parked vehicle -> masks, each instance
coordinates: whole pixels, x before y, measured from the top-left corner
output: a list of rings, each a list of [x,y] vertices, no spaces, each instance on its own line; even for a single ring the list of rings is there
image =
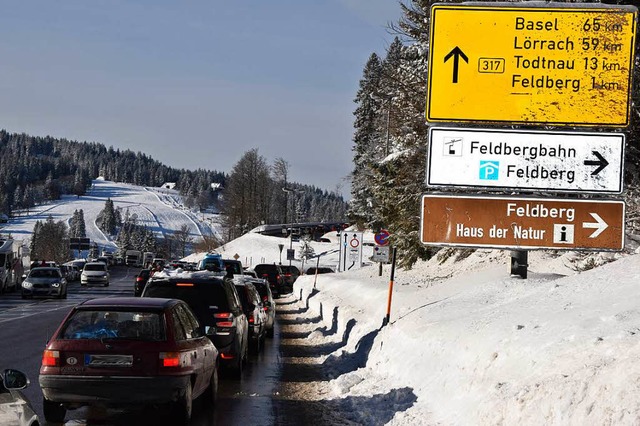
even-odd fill
[[[253,284],[257,289],[262,301],[263,309],[265,313],[266,321],[266,334],[269,338],[274,336],[275,314],[275,304],[271,290],[268,282],[266,279],[247,277],[245,275],[245,281]]]
[[[87,262],[84,267],[81,276],[81,286],[86,286],[89,284],[101,284],[106,287],[109,286],[110,274],[109,276],[108,268],[106,264],[102,262]]]
[[[144,252],[143,255],[142,265],[144,268],[148,268],[150,267],[155,256],[155,253],[151,252]]]
[[[254,268],[259,278],[267,279],[274,297],[278,297],[281,295],[286,293],[286,285],[284,279],[284,274],[280,266],[275,264],[257,264]]]
[[[125,255],[125,260],[126,266],[137,267],[141,267],[142,265],[143,255],[141,251],[137,250],[126,250]]]
[[[232,259],[223,259],[224,269],[227,275],[234,276],[244,276],[244,271],[241,261]]]
[[[191,416],[193,400],[206,392],[208,401],[215,402],[218,384],[217,367],[218,350],[208,338],[189,307],[182,301],[171,299],[125,297],[121,298],[101,298],[89,300],[73,308],[50,339],[43,354],[39,380],[43,395],[43,410],[47,422],[63,423],[67,410],[85,406],[132,406],[166,404],[171,407],[171,424],[188,424]]]
[[[151,275],[151,269],[143,269],[135,276],[134,291],[134,296],[140,297]]]
[[[293,285],[301,273],[299,269],[295,266],[291,265],[280,265],[284,275],[285,286],[288,293],[293,292]]]
[[[244,313],[247,316],[249,328],[249,347],[252,353],[258,354],[263,346],[266,336],[266,315],[263,309],[263,304],[259,293],[255,286],[251,283],[242,281],[234,283],[240,299]]]
[[[313,275],[317,274],[334,273],[335,271],[333,268],[320,266],[321,267],[315,268],[317,267],[309,267],[306,271],[306,275]]]
[[[0,294],[9,291],[17,290],[24,272],[21,258],[13,239],[10,238],[6,239],[0,239]]]
[[[178,276],[173,276],[163,273],[155,275],[149,280],[142,294],[142,298],[173,298],[185,301],[191,308],[205,329],[206,333],[217,347],[220,353],[220,366],[233,372],[237,378],[241,377],[244,364],[248,358],[248,339],[249,327],[247,318],[243,311],[238,294],[232,282],[224,279],[219,275],[206,271],[199,271],[191,273],[183,273]]]
[[[199,262],[197,270],[206,270],[214,272],[224,272],[224,264],[221,255],[216,253],[207,253],[203,259]]]
[[[60,268],[46,267],[39,267],[30,270],[28,274],[24,275],[24,279],[22,283],[22,287],[21,296],[23,299],[28,298],[32,298],[35,296],[65,298],[67,297],[67,281],[62,274]]]
[[[73,262],[73,260],[62,265],[61,268],[64,273],[64,269],[66,269],[66,276],[65,276],[68,282],[79,281],[80,279],[81,272],[81,268],[77,266],[78,265]]]
[[[26,375],[20,371],[12,369],[6,369],[0,375],[0,424],[5,425],[28,426],[35,426],[39,425],[39,419],[32,405],[21,390],[25,389],[29,385],[29,381]]]

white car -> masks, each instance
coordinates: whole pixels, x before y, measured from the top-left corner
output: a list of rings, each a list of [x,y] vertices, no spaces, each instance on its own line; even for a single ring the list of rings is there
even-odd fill
[[[109,278],[110,278],[107,265],[102,262],[87,262],[84,267],[81,276],[81,286],[86,286],[89,284],[101,284],[106,287],[109,286]]]

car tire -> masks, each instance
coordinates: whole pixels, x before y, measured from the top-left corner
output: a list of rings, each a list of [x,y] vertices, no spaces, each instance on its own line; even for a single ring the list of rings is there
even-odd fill
[[[63,423],[66,415],[66,409],[62,404],[50,401],[43,397],[43,410],[44,416],[47,422],[58,423]]]
[[[108,287],[109,286],[109,282],[106,282],[104,285],[104,287]]]
[[[178,401],[172,404],[171,411],[172,424],[181,425],[188,425],[191,419],[193,402],[192,397],[192,390],[191,383],[188,383],[183,392],[179,397]]]

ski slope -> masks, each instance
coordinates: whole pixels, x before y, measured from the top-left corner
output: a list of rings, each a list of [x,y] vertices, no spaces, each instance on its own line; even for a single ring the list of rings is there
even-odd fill
[[[83,210],[88,238],[102,249],[116,250],[115,236],[105,235],[96,224],[96,219],[108,199],[112,200],[116,209],[121,209],[123,218],[128,214],[136,217],[138,223],[153,231],[157,238],[168,237],[186,225],[192,240],[196,241],[207,235],[220,236],[222,231],[217,215],[199,213],[185,208],[180,195],[176,190],[161,188],[143,187],[99,179],[95,179],[88,193],[82,196],[66,195],[60,200],[38,206],[28,211],[19,212],[17,217],[12,218],[0,231],[4,235],[10,235],[17,240],[22,241],[23,246],[28,246],[36,221],[45,221],[49,216],[55,221],[63,221],[68,224],[75,210]]]

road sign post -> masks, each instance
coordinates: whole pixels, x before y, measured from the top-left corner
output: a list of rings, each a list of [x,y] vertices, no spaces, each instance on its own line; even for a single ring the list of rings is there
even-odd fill
[[[459,4],[432,5],[426,111],[427,122],[481,122],[610,127],[624,127],[629,124],[630,108],[630,91],[634,58],[637,8],[633,6],[569,4],[540,4],[524,3],[520,6],[498,6]]]
[[[624,248],[624,226],[625,204],[620,200],[557,199],[543,198],[486,196],[434,195],[424,195],[422,201],[421,240],[424,244],[442,246],[484,247],[515,250],[532,249],[619,251]]]
[[[427,177],[427,185],[433,187],[498,188],[517,190],[533,190],[567,192],[617,193],[622,192],[625,135],[621,133],[575,132],[553,132],[518,130],[431,127],[429,131],[429,147]]]

